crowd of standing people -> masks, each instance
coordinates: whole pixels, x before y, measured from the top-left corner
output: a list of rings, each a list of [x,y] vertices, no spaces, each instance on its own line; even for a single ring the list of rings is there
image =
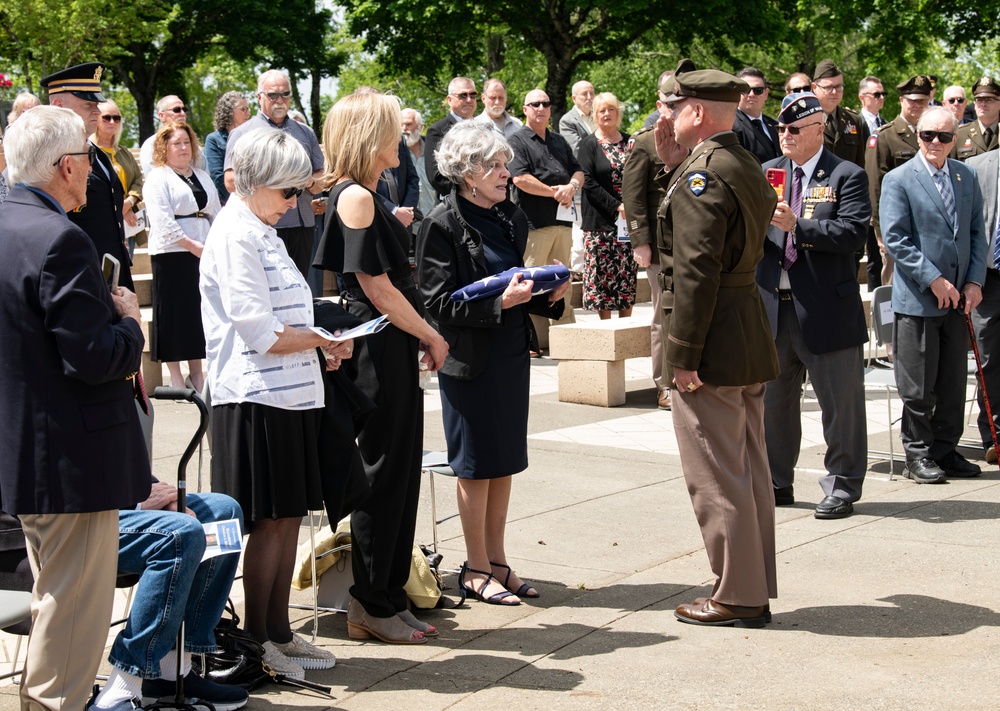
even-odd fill
[[[0,144],[0,260],[19,267],[1,279],[3,340],[2,419],[23,428],[44,419],[52,433],[40,439],[12,427],[1,443],[0,505],[21,520],[34,579],[32,636],[21,694],[24,708],[84,707],[103,644],[115,573],[183,568],[184,614],[168,612],[175,583],[145,576],[144,599],[111,650],[112,677],[88,707],[120,710],[174,681],[167,667],[214,648],[211,632],[236,570],[201,567],[198,546],[166,552],[159,532],[183,522],[238,518],[247,534],[243,571],[246,631],[263,646],[265,663],[288,679],[335,666],[334,654],[292,632],[287,606],[301,520],[312,509],[350,517],[353,582],[346,623],[350,638],[423,645],[439,631],[413,614],[407,596],[420,487],[424,416],[421,371],[438,372],[448,462],[454,472],[467,557],[457,580],[461,596],[508,607],[543,594],[512,568],[504,540],[514,474],[526,471],[530,359],[547,348],[549,325],[573,322],[568,282],[549,292],[519,272],[484,299],[459,300],[456,290],[513,268],[562,263],[579,275],[584,309],[630,318],[642,266],[653,291],[652,351],[657,408],[671,410],[683,471],[716,580],[710,596],[677,607],[676,618],[689,624],[765,626],[777,591],[773,507],[794,503],[803,380],[807,374],[819,401],[827,445],[817,519],[849,517],[861,496],[867,464],[863,345],[867,336],[857,270],[863,251],[889,269],[868,270],[872,285],[892,282],[895,336],[888,357],[904,407],[902,429],[906,476],[919,484],[979,475],[980,469],[957,452],[964,398],[967,318],[985,357],[983,393],[1000,389],[1000,246],[997,242],[997,152],[1000,84],[985,76],[972,87],[975,117],[969,119],[964,88],[948,87],[945,106],[932,104],[937,79],[917,74],[898,84],[900,116],[886,122],[882,81],[868,76],[859,84],[860,113],[844,107],[844,77],[832,59],[819,63],[813,76],[791,75],[776,119],[762,115],[771,88],[762,72],[749,66],[734,75],[683,60],[656,82],[656,109],[633,136],[621,130],[623,108],[616,96],[581,80],[572,87],[573,107],[552,130],[550,96],[536,88],[523,97],[524,122],[511,115],[503,81],[486,80],[481,115],[474,80],[457,76],[447,87],[448,114],[422,134],[423,117],[388,94],[363,86],[332,105],[320,136],[292,116],[289,76],[271,69],[257,79],[257,114],[237,91],[220,96],[204,150],[177,95],[158,101],[159,130],[142,145],[138,162],[121,144],[122,112],[101,94],[102,64],[77,65],[44,78],[49,106],[23,108]],[[147,240],[153,273],[151,356],[167,364],[172,386],[212,392],[212,494],[177,512],[176,490],[152,479],[138,419],[147,402],[139,370],[144,338],[129,265],[135,239]],[[192,677],[198,696],[228,711],[246,704],[246,692]],[[341,303],[315,302],[307,278],[310,267],[336,273]],[[340,339],[338,330],[386,316],[389,326],[358,340]],[[120,281],[109,290],[98,259],[107,253],[119,260]],[[183,617],[194,629],[183,651],[169,648]],[[979,423],[987,462],[997,460],[985,413]],[[44,379],[59,379],[58,403]],[[159,629],[156,645],[139,630]]]

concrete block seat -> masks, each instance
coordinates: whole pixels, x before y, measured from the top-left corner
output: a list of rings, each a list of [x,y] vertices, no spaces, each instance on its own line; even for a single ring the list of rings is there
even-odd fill
[[[550,357],[558,361],[558,397],[560,401],[609,407],[623,405],[625,401],[625,359],[651,356],[650,325],[633,318],[621,319],[595,321],[554,326],[550,330]]]

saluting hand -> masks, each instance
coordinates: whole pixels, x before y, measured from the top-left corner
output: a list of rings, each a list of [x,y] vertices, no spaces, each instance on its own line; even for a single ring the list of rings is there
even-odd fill
[[[662,114],[655,124],[654,133],[654,139],[657,155],[664,164],[667,170],[671,170],[681,164],[688,156],[689,150],[677,142],[675,137],[672,119]]]

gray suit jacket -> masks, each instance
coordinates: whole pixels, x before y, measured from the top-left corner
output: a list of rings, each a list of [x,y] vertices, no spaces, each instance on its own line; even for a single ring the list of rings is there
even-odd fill
[[[566,140],[569,144],[574,156],[578,156],[579,143],[585,137],[592,134],[593,130],[577,107],[574,107],[561,117],[559,124],[559,132]]]
[[[998,175],[998,163],[1000,163],[1000,151],[991,151],[984,154],[972,157],[966,161],[966,165],[972,167],[976,172],[977,181],[981,190],[983,202],[983,213],[987,243],[996,231],[997,225]],[[992,267],[992,258],[987,254],[987,265]]]
[[[932,177],[919,156],[888,173],[883,181],[879,205],[883,238],[886,250],[895,262],[892,305],[894,313],[927,317],[944,315],[946,310],[938,308],[936,298],[929,288],[932,281],[941,275],[960,290],[969,282],[984,284],[986,274],[986,253],[988,245],[982,214],[982,196],[975,171],[955,159],[947,159],[952,189],[955,195],[958,225],[954,230],[948,219],[946,209]]]

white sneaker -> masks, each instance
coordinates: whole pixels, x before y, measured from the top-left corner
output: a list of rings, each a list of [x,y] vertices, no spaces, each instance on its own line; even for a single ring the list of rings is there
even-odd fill
[[[325,669],[334,668],[336,661],[336,656],[327,650],[319,648],[308,642],[297,633],[293,633],[292,641],[282,644],[274,642],[274,648],[290,660],[305,669]]]
[[[274,643],[267,641],[262,645],[265,651],[263,658],[263,662],[269,666],[275,673],[284,675],[290,678],[299,679],[304,679],[305,675],[303,667],[290,659],[281,652]]]

